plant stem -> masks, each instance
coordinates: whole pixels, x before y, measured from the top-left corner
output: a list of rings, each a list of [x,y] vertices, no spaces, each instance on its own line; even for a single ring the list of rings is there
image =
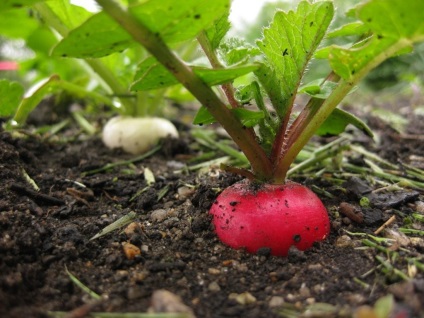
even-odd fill
[[[296,156],[318,129],[330,115],[331,113],[345,97],[354,86],[373,69],[381,63],[401,50],[411,45],[410,41],[406,41],[402,39],[383,50],[364,66],[348,80],[341,79],[337,86],[326,100],[317,100],[313,97],[310,102],[298,117],[305,118],[295,129],[290,129],[289,136],[289,141],[288,148],[281,160],[278,163],[275,172],[275,182],[278,183],[284,182],[288,170],[289,170],[291,163],[295,160]],[[296,138],[291,138],[290,134],[295,134]]]
[[[224,68],[211,46],[209,41],[204,30],[199,34],[198,39],[199,43],[207,57],[211,65],[214,69],[220,69]],[[234,109],[240,106],[237,100],[235,99],[234,88],[230,83],[226,83],[221,85],[222,88],[230,104]]]
[[[248,131],[237,118],[218,97],[193,71],[193,70],[182,61],[171,51],[161,38],[159,34],[153,32],[145,26],[142,22],[138,20],[127,10],[113,0],[96,0],[103,10],[122,26],[134,39],[142,45],[162,64],[173,74],[175,78],[189,90],[208,110],[230,135],[247,157],[257,178],[261,180],[267,180],[272,178],[272,169],[270,161],[256,139]]]

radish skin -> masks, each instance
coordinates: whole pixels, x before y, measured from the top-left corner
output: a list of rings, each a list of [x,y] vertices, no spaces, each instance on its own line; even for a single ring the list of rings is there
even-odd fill
[[[213,216],[213,223],[219,239],[225,244],[235,249],[244,248],[251,253],[255,253],[262,248],[271,248],[271,255],[286,256],[291,246],[295,246],[300,250],[305,250],[311,247],[316,242],[324,240],[329,234],[330,228],[329,218],[326,209],[320,199],[310,190],[304,186],[290,181],[283,185],[261,184],[255,184],[248,180],[244,180],[229,187],[222,192],[211,207],[210,212]]]
[[[159,140],[168,136],[175,138],[178,138],[178,132],[174,125],[168,120],[161,118],[152,117],[146,118],[140,118],[122,117],[118,116],[109,120],[103,129],[102,138],[104,144],[109,148],[122,148],[125,152],[136,155],[142,154],[150,149],[157,144]]]

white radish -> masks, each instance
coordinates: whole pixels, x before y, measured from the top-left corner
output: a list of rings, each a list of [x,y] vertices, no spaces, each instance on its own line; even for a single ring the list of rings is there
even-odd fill
[[[103,129],[102,139],[105,145],[109,148],[121,148],[128,153],[137,155],[146,152],[158,143],[160,139],[170,136],[174,138],[178,138],[178,132],[174,125],[168,120],[161,118],[152,117],[142,118],[122,117],[118,116],[109,120]]]

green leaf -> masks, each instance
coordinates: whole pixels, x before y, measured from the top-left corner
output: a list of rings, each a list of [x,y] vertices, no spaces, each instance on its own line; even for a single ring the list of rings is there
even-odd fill
[[[183,1],[167,0],[150,0],[138,6],[130,7],[130,11],[151,30],[158,33],[167,43],[176,43],[196,37],[199,32],[206,29],[218,19],[224,15],[228,15],[230,6],[230,0],[216,0],[212,1],[206,0],[187,0]]]
[[[253,111],[242,108],[236,108],[232,109],[232,111],[241,122],[244,126],[250,128],[256,126],[264,117],[264,113],[261,111]]]
[[[334,46],[330,49],[329,56],[330,64],[334,71],[346,81],[350,81],[359,74],[367,73],[376,66],[383,60],[395,55],[409,51],[414,43],[424,40],[424,19],[422,19],[422,12],[424,12],[424,1],[386,0],[373,0],[362,5],[357,8],[357,16],[374,35],[353,49],[346,49]]]
[[[242,108],[235,108],[231,110],[242,123],[246,127],[250,128],[256,126],[260,121],[264,119],[264,113],[261,111],[253,111]],[[216,122],[215,118],[214,118],[206,108],[202,106],[198,111],[193,121],[193,124],[200,125],[205,125],[210,124]]]
[[[332,92],[337,86],[337,83],[328,81],[325,81],[322,85],[323,79],[318,79],[300,87],[298,93],[303,93],[316,98],[321,99],[325,99],[329,97]]]
[[[284,92],[281,88],[281,82],[274,69],[264,63],[258,70],[254,73],[258,79],[268,96],[273,106],[277,113],[278,118],[283,118],[287,110],[288,105],[288,101],[287,97]]]
[[[338,135],[344,131],[347,125],[351,124],[362,131],[368,136],[373,137],[373,133],[369,127],[365,123],[355,116],[341,109],[335,108],[331,114],[326,120],[319,128],[316,132],[316,134],[321,136],[325,136],[332,135],[330,136]]]
[[[17,109],[22,98],[24,93],[24,89],[22,85],[16,82],[5,80],[0,80],[0,116],[11,116]]]
[[[246,65],[235,67],[228,68],[224,69],[214,69],[198,68],[194,68],[195,74],[199,76],[202,80],[210,86],[220,85],[231,81],[241,76],[245,75],[254,71],[259,68],[259,64],[252,64],[250,65]]]
[[[218,54],[220,59],[224,61],[226,65],[232,65],[241,63],[245,61],[250,57],[255,56],[260,54],[260,50],[257,48],[252,46],[246,42],[237,38],[230,38],[220,45],[218,49]]]
[[[56,75],[51,76],[51,77],[39,82],[39,83],[35,84],[27,94],[20,104],[14,117],[14,121],[15,121],[19,124],[23,124],[28,116],[47,94],[48,94],[56,87],[56,83],[61,79]]]
[[[32,5],[38,2],[44,1],[46,0],[2,0],[0,3],[0,11],[12,9],[22,8],[23,7]]]
[[[356,22],[349,23],[344,25],[337,29],[330,32],[325,36],[328,38],[333,38],[337,37],[354,36],[352,35],[360,36],[364,34],[369,31],[369,29],[366,24],[363,23],[359,21],[354,21]]]
[[[146,26],[152,31],[156,33],[169,43],[175,43],[194,38],[201,31],[207,28],[217,19],[228,12],[229,8],[229,0],[216,0],[212,1],[202,0],[189,0],[177,3],[175,0],[150,0],[141,4],[129,7],[129,11]],[[122,51],[132,45],[133,41],[126,31],[122,28],[111,18],[102,12],[93,16],[78,27],[70,32],[68,36],[61,41],[53,51],[53,55],[82,58],[92,58],[105,56],[113,53]]]
[[[257,43],[262,52],[266,55],[268,67],[274,72],[268,74],[264,73],[258,74],[259,79],[264,86],[267,92],[276,88],[267,85],[277,85],[282,92],[283,103],[273,104],[279,116],[283,117],[293,103],[296,93],[304,72],[310,59],[323,38],[328,27],[332,19],[334,10],[332,3],[327,1],[317,2],[312,4],[306,1],[302,1],[299,5],[296,12],[290,11],[287,13],[282,11],[277,12],[270,27],[264,30],[264,38]],[[269,76],[276,77],[269,80]]]
[[[132,42],[132,39],[128,33],[120,27],[117,23],[104,13],[101,12],[91,17],[79,27],[73,30],[61,41],[57,45],[53,50],[52,55],[55,56],[85,58],[96,58],[105,56],[113,53],[122,51],[130,46]]]
[[[198,125],[204,125],[211,124],[217,121],[215,119],[210,113],[205,106],[201,106],[198,111],[193,121],[193,124]]]
[[[251,83],[250,85],[238,87],[235,93],[235,96],[238,102],[242,104],[246,104],[250,102],[255,97],[254,94]]]
[[[16,10],[0,11],[0,34],[7,37],[12,38],[20,38],[25,39],[40,26],[35,17],[29,17],[26,9],[22,9],[20,10]]]
[[[134,91],[139,90],[149,90],[167,87],[178,84],[179,83],[177,79],[160,63],[153,57],[149,57],[139,64],[139,66],[134,78],[134,81],[130,89]]]
[[[131,87],[131,90],[149,90],[167,87],[180,83],[175,78],[165,67],[152,57],[149,57],[141,63],[135,77],[134,83]],[[224,69],[207,69],[205,68],[193,67],[194,72],[206,83],[210,86],[218,85],[232,81],[236,78],[249,73],[257,69],[260,65],[248,65]]]
[[[225,14],[214,23],[210,28],[206,30],[206,35],[210,43],[212,49],[215,50],[220,44],[222,40],[230,28],[230,23],[228,19],[228,14]]]
[[[45,27],[40,27],[31,34],[26,38],[26,45],[38,54],[42,53],[42,55],[46,56],[47,61],[52,59],[49,57],[52,47],[57,43],[57,39],[55,36],[51,31],[51,30]],[[56,68],[54,72],[59,72]],[[41,57],[39,54],[37,57]]]
[[[395,38],[395,39],[406,38],[418,40],[419,38],[423,39],[424,35],[424,18],[423,20],[424,5],[424,1],[406,0],[372,0],[358,7],[357,15],[360,20],[379,36]]]
[[[69,0],[57,0],[53,1],[46,1],[45,5],[47,5],[55,14],[59,18],[60,22],[64,24],[67,29],[73,29],[77,27],[87,20],[92,14],[83,7],[71,4]]]

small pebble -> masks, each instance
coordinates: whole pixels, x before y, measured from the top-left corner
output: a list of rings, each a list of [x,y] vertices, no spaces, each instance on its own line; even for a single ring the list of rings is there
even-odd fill
[[[117,272],[116,270],[116,275],[120,277],[127,277],[129,273],[127,270],[118,270]]]
[[[142,297],[144,293],[140,287],[136,285],[137,286],[130,286],[127,291],[127,298],[130,300],[134,300]]]
[[[238,271],[242,272],[246,272],[248,271],[248,267],[246,263],[241,263],[243,264],[239,264],[236,266],[235,267]]]
[[[351,219],[350,219],[347,217],[343,217],[342,219],[342,223],[345,225],[349,225],[352,224]]]
[[[164,290],[157,290],[152,294],[151,306],[147,312],[154,313],[184,313],[186,317],[191,318],[196,318],[191,308],[183,303],[180,297],[168,291]]]
[[[318,285],[314,285],[312,288],[312,290],[315,292],[313,293],[319,294],[325,292],[325,285],[323,284],[316,284]]]
[[[222,289],[221,288],[217,282],[215,281],[211,282],[208,286],[208,290],[212,292],[218,292]]]
[[[336,247],[340,247],[344,248],[348,247],[352,247],[353,245],[352,239],[347,235],[343,235],[339,237],[338,237],[335,243]]]
[[[304,297],[305,298],[309,298],[311,296],[310,291],[310,290],[306,285],[302,284],[301,288],[299,290],[300,296]]]
[[[311,305],[315,304],[316,300],[316,299],[312,297],[308,297],[310,298],[307,298],[305,302],[309,305]]]
[[[175,170],[182,169],[187,166],[186,165],[186,164],[182,162],[173,160],[169,160],[168,162],[167,160],[167,166],[170,168]]]
[[[424,214],[424,201],[418,201],[416,202],[415,203],[416,207],[416,211],[422,214]]]
[[[351,295],[347,295],[346,298],[350,304],[350,305],[357,306],[361,305],[366,301],[366,297],[365,299],[364,295],[358,294],[349,294]]]
[[[139,223],[135,222],[131,222],[124,230],[124,233],[128,236],[130,236],[136,233],[140,233],[141,232],[141,228]]]
[[[144,281],[145,279],[149,274],[149,272],[147,271],[140,271],[132,273],[131,278],[132,281],[136,283],[139,283]]]
[[[238,303],[242,305],[244,305],[251,304],[256,302],[256,298],[250,293],[249,292],[245,292],[240,294],[234,293],[229,294],[228,298],[231,300],[235,300]]]
[[[219,269],[213,268],[208,268],[208,273],[212,275],[219,275],[221,272]]]
[[[167,211],[163,209],[159,209],[151,212],[150,219],[153,222],[161,222],[166,219],[166,218],[168,215]]]
[[[178,197],[179,199],[183,200],[188,198],[195,192],[195,188],[193,187],[182,186],[177,189]]]
[[[311,270],[320,270],[324,267],[320,264],[319,263],[315,264],[312,264],[308,266],[308,269]]]
[[[283,306],[285,302],[283,297],[279,296],[272,296],[268,304],[271,308],[275,307],[279,307]]]
[[[141,255],[141,253],[140,249],[136,246],[130,243],[125,242],[122,244],[124,253],[127,259],[131,260],[135,258],[136,256]]]

